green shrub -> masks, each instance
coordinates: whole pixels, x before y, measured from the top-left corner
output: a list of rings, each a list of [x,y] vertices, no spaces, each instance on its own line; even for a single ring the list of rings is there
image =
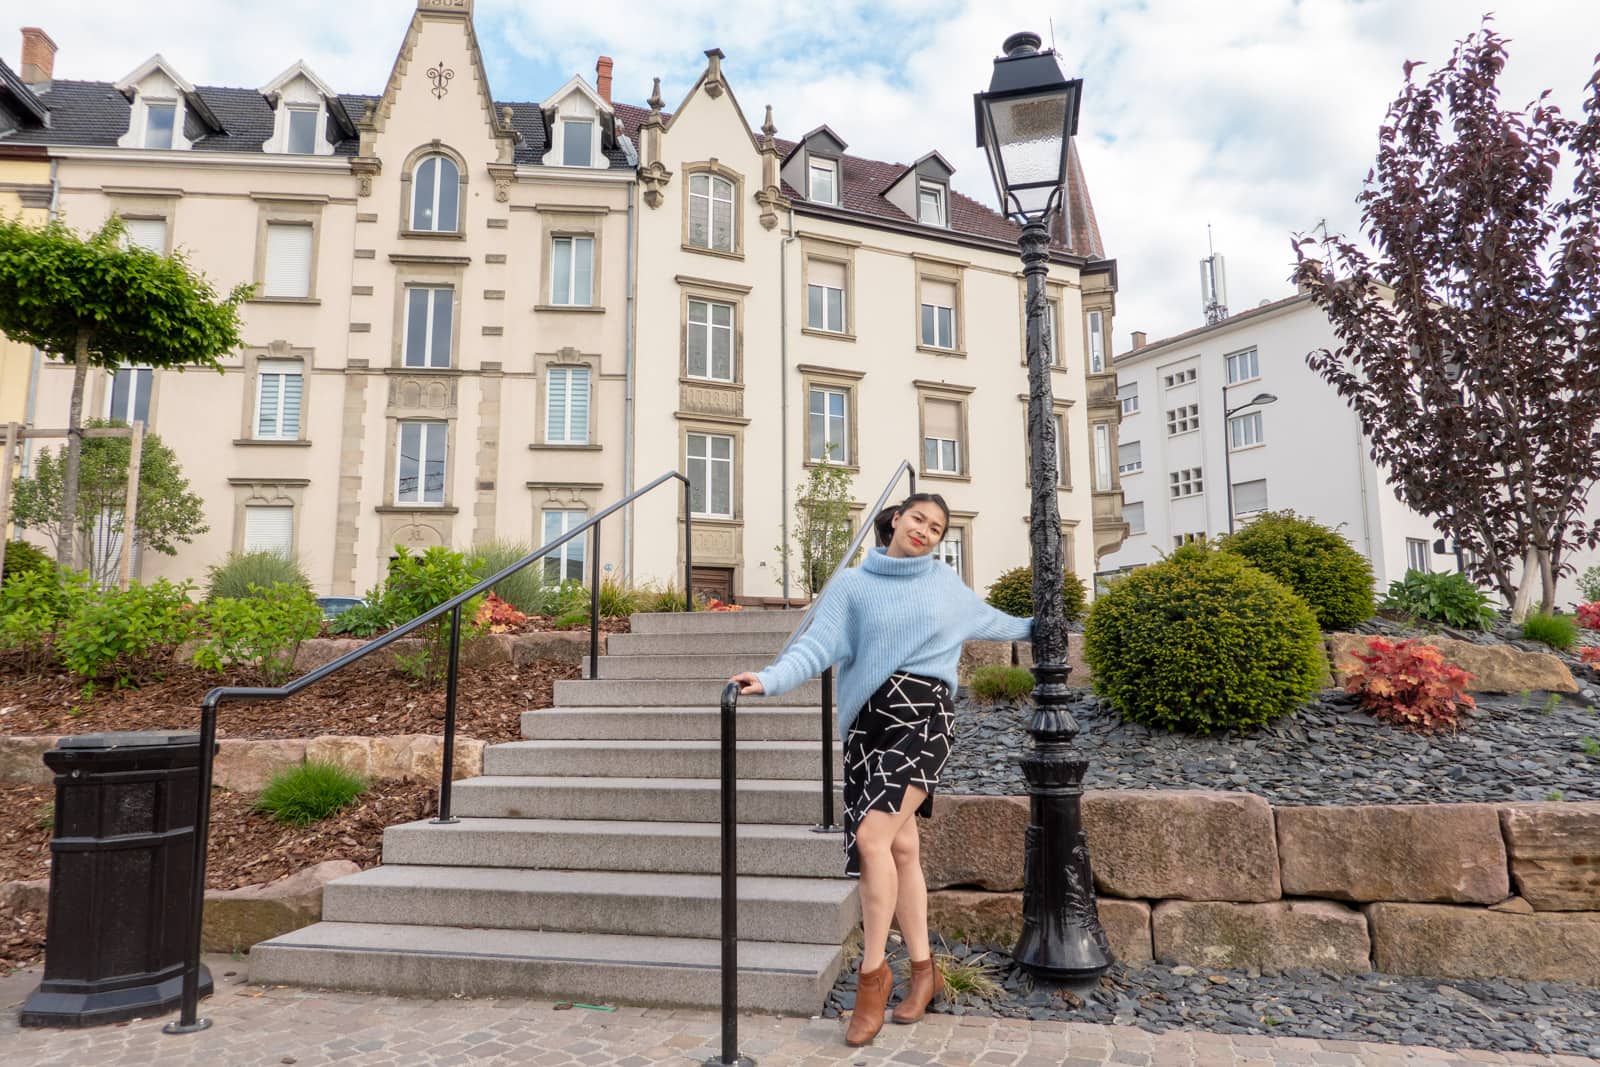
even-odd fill
[[[254,808],[277,821],[300,826],[310,825],[332,815],[352,802],[367,789],[367,781],[330,762],[309,761],[274,776],[255,801]]]
[[[604,577],[601,582],[600,597],[600,612],[602,618],[620,618],[630,616],[638,611],[645,598],[641,591],[622,581]]]
[[[8,580],[16,576],[44,571],[53,574],[56,569],[55,561],[39,548],[28,542],[20,540],[7,541],[3,569],[0,573],[0,581]]]
[[[75,604],[73,613],[59,626],[54,645],[62,664],[86,681],[110,680],[118,689],[160,675],[164,666],[172,662],[173,650],[192,634],[195,611],[189,597],[192,583],[174,584],[162,578],[150,584],[132,583],[127,591],[112,590],[87,594]]]
[[[1540,615],[1530,614],[1521,625],[1521,635],[1523,639],[1541,642],[1552,648],[1563,651],[1569,650],[1576,644],[1579,634],[1578,624],[1572,616],[1557,613],[1550,615]]]
[[[18,571],[8,576],[0,590],[0,650],[22,653],[25,666],[32,668],[42,667],[49,658],[52,639],[64,619],[72,615],[82,601],[94,594],[85,573],[73,571],[58,571],[52,567],[47,570]]]
[[[545,583],[542,577],[542,561],[538,561],[516,572],[491,587],[493,593],[525,614],[541,614],[545,596]],[[481,580],[530,554],[534,550],[525,543],[501,540],[473,547],[466,555],[468,566],[477,579]]]
[[[327,629],[330,634],[364,638],[369,637],[392,627],[381,602],[375,602],[370,598],[381,595],[381,586],[369,592],[367,602],[351,606],[328,622]]]
[[[267,589],[252,585],[248,587],[249,595],[243,598],[223,597],[211,600],[200,609],[198,623],[206,635],[193,656],[193,663],[202,669],[215,671],[243,667],[259,669],[271,685],[280,684],[292,675],[295,655],[301,642],[319,633],[322,612],[310,590],[290,583],[279,583]]]
[[[677,590],[675,585],[669,584],[664,590],[650,586],[639,589],[640,602],[634,611],[641,613],[683,612],[687,610],[687,599]]]
[[[1003,701],[1014,702],[1028,697],[1034,687],[1033,674],[1025,668],[996,665],[986,665],[974,671],[969,684],[970,691],[978,699],[991,702]]]
[[[1187,545],[1162,562],[1134,571],[1097,599],[1087,620],[1084,650],[1098,692],[1126,719],[1156,727],[1200,733],[1256,727],[1296,709],[1317,687],[1327,670],[1316,620],[1305,602],[1281,583],[1231,554]]]
[[[1220,540],[1219,549],[1236,554],[1290,588],[1308,603],[1322,629],[1346,629],[1371,617],[1374,611],[1374,578],[1370,563],[1333,529],[1289,511],[1264,513],[1236,532]]]
[[[222,564],[209,568],[206,599],[229,598],[242,599],[261,595],[279,585],[290,585],[310,591],[312,585],[304,572],[293,558],[274,551],[256,551],[244,553],[230,553]],[[252,593],[252,587],[260,591]]]
[[[397,556],[391,563],[381,595],[383,613],[390,626],[401,625],[472,587],[478,581],[461,553],[439,546],[430,547],[420,554],[412,554],[403,546],[396,546]],[[449,613],[416,631],[423,643],[418,652],[401,654],[395,657],[398,667],[414,677],[430,681],[442,680],[447,666],[451,625]],[[461,641],[465,643],[480,633],[472,621],[477,615],[482,598],[475,598],[462,606],[461,616],[463,620]]]
[[[1497,613],[1489,597],[1468,578],[1460,573],[1430,573],[1410,570],[1400,580],[1392,582],[1381,605],[1383,609],[1458,628],[1485,630],[1494,622]]]
[[[1600,601],[1600,564],[1596,564],[1585,570],[1578,580],[1578,586],[1584,602],[1591,602]]]
[[[1033,572],[1031,566],[1020,566],[1002,573],[989,588],[986,601],[998,610],[1017,617],[1031,617],[1035,612],[1032,593]],[[1063,617],[1069,620],[1079,618],[1083,613],[1087,596],[1084,583],[1070,572],[1063,572]]]

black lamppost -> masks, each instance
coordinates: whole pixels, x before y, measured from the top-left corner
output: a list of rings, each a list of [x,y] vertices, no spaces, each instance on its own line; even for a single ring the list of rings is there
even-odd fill
[[[1028,729],[1035,748],[1019,762],[1029,784],[1031,816],[1026,838],[1023,929],[1012,956],[1032,974],[1060,981],[1097,978],[1109,968],[1113,957],[1098,917],[1086,837],[1081,824],[1080,801],[1087,761],[1074,755],[1071,744],[1079,729],[1068,707],[1067,631],[1062,602],[1063,560],[1057,495],[1058,473],[1051,386],[1043,328],[1046,313],[1044,285],[1049,259],[1049,217],[1060,208],[1071,135],[1076,131],[1082,79],[1064,79],[1052,50],[1040,51],[1041,37],[1022,31],[1004,41],[1005,55],[996,59],[989,91],[975,94],[977,144],[986,150],[1003,212],[1023,227],[1020,242],[1026,282],[1026,332],[1029,375],[1028,436],[1031,452],[1030,533],[1034,614],[1034,709]]]
[[[1248,402],[1232,409],[1227,409],[1227,395],[1229,386],[1224,384],[1222,388],[1223,410],[1223,433],[1225,476],[1225,496],[1228,534],[1232,534],[1235,530],[1234,503],[1231,476],[1231,417],[1252,407],[1263,406],[1276,402],[1278,398],[1275,394],[1265,392],[1259,393]]]

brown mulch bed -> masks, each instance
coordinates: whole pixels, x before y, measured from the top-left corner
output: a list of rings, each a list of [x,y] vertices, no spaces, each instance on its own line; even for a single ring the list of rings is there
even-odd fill
[[[325,860],[349,860],[366,869],[379,863],[383,830],[390,825],[432,816],[437,811],[436,787],[424,782],[379,782],[353,804],[318,823],[305,827],[286,826],[252,810],[255,797],[219,789],[213,792],[206,883],[209,889],[228,889],[269,882]],[[0,786],[0,810],[21,814],[0,830],[0,882],[48,878],[50,830],[43,817],[53,803],[53,788],[48,786]],[[39,912],[10,912],[0,907],[0,974],[39,959],[44,947],[44,915]]]
[[[215,674],[187,666],[172,666],[162,680],[123,690],[103,689],[84,702],[81,680],[68,672],[24,672],[15,660],[0,659],[0,734],[21,735],[90,733],[109,730],[198,729],[200,701],[206,692],[217,685],[261,685],[263,680],[247,673]],[[284,701],[224,704],[218,713],[219,738],[293,738],[332,734],[369,736],[443,732],[445,686],[425,685],[384,664],[359,662]],[[499,664],[461,669],[456,724],[459,733],[491,743],[520,739],[519,715],[524,711],[551,706],[554,680],[579,677],[576,665],[542,663],[519,666]]]

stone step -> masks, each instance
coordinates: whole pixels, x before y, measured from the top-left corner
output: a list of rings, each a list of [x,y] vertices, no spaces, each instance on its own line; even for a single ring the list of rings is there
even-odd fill
[[[323,922],[256,944],[249,956],[249,979],[255,983],[361,990],[408,996],[489,996],[714,1009],[720,1004],[720,941],[713,939],[652,938],[626,935]],[[740,1010],[811,1016],[819,1012],[844,960],[840,944],[810,945],[740,941],[738,986]]]
[[[599,662],[599,679],[627,679],[632,680],[655,679],[701,679],[715,677],[726,679],[737,673],[759,670],[771,662],[771,656],[732,653],[709,654],[601,655]],[[581,665],[584,679],[589,676],[589,657],[585,656]]]
[[[529,740],[491,745],[484,752],[483,774],[488,775],[664,778],[716,778],[720,776],[721,744],[716,740]],[[736,768],[741,778],[764,779],[788,779],[821,782],[821,744],[817,741],[741,741],[736,746]],[[832,748],[835,780],[842,780],[842,746],[836,742]]]
[[[381,866],[332,881],[323,889],[323,921],[552,931],[711,939],[720,936],[721,879],[717,875],[626,871],[558,870],[510,870],[495,867]],[[842,878],[825,879],[746,877],[737,882],[739,936],[746,939],[810,944],[841,943],[859,919],[855,882]]]
[[[597,679],[559,680],[554,683],[554,702],[559,707],[600,706],[622,707],[687,706],[718,707],[727,675],[687,679]],[[814,678],[791,691],[776,697],[764,696],[742,698],[741,709],[754,705],[820,707],[822,683]]]
[[[681,613],[644,613],[631,616],[631,632],[637,634],[712,634],[761,632],[789,634],[805,613],[797,610],[744,610],[732,612],[701,611]]]
[[[624,708],[599,707],[538,709],[525,712],[520,716],[522,736],[531,740],[656,739],[712,740],[720,738],[720,708],[703,706],[688,707]],[[741,705],[736,716],[737,737],[741,740],[813,740],[819,747],[822,727],[819,708],[778,707],[758,702]]]
[[[773,658],[788,639],[788,632],[734,632],[718,634],[709,642],[705,634],[648,634],[636,633],[607,635],[606,651],[609,656],[692,654],[706,653],[708,642],[717,652],[746,654],[756,657],[766,656],[761,666]]]
[[[597,778],[492,775],[461,780],[454,784],[452,814],[467,817],[689,822],[716,823],[720,817],[720,782],[712,778]],[[792,780],[742,779],[738,783],[736,815],[740,823],[810,825],[821,821],[821,789],[818,783]],[[835,790],[835,819],[843,818],[842,800]]]
[[[554,869],[650,870],[665,873],[716,874],[720,869],[720,827],[716,822],[686,823],[654,821],[568,820],[467,818],[446,826],[425,819],[386,828],[383,840],[383,861],[387,864]],[[831,878],[843,873],[842,836],[820,833],[801,825],[741,824],[738,829],[737,865],[740,875]]]

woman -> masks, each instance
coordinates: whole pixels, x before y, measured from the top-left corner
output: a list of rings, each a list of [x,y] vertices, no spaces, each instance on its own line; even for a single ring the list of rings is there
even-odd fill
[[[879,543],[858,567],[842,572],[818,603],[811,625],[779,659],[760,672],[734,675],[742,694],[779,695],[839,664],[838,729],[845,741],[844,784],[846,875],[860,878],[864,941],[855,1006],[845,1035],[848,1045],[868,1045],[880,1030],[894,978],[885,958],[890,921],[896,916],[911,959],[911,985],[892,1015],[897,1023],[916,1023],[944,986],[932,962],[927,925],[927,893],[920,860],[918,831],[912,813],[927,818],[951,741],[953,692],[962,644],[969,639],[1015,640],[1031,636],[1032,620],[1011,617],[985,604],[933,552],[949,526],[949,509],[938,494],[915,493],[875,518]]]

